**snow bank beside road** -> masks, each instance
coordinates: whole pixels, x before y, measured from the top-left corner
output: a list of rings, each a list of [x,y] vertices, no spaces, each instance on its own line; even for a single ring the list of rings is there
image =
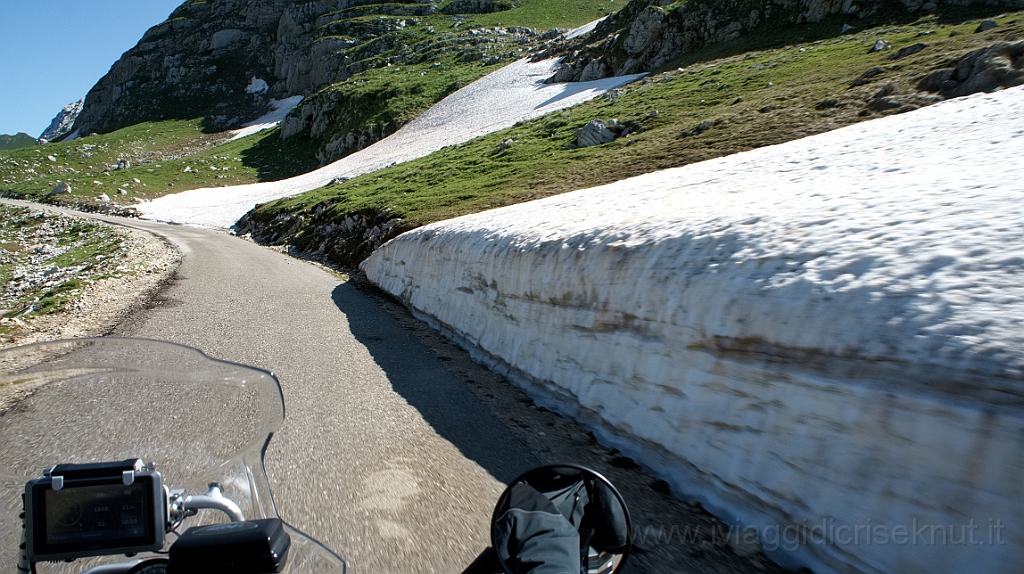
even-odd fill
[[[257,204],[319,188],[338,178],[350,178],[421,157],[447,146],[457,144],[513,125],[518,122],[537,117],[578,104],[638,79],[641,75],[619,77],[583,83],[561,84],[542,84],[556,70],[557,60],[534,62],[520,60],[493,73],[451,95],[386,139],[313,172],[281,181],[227,187],[198,189],[170,195],[137,206],[138,211],[147,219],[213,228],[229,228]]]
[[[1024,561],[1024,502],[1019,488],[1024,456],[1024,87],[978,95],[776,146],[419,228],[387,243],[362,265],[369,278],[532,391],[539,400],[585,421],[620,449],[664,474],[679,492],[698,493],[714,509],[758,530],[766,549],[789,552],[818,571],[871,572],[942,571],[1016,572]]]

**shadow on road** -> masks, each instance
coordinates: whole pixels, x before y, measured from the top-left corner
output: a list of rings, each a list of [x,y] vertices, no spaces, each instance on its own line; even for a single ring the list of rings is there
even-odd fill
[[[382,307],[365,305],[366,296],[350,283],[341,283],[332,293],[332,300],[348,319],[351,332],[368,350],[376,362],[384,371],[394,390],[416,409],[438,434],[458,448],[463,455],[477,463],[499,481],[507,484],[527,469],[540,465],[540,459],[508,429],[508,420],[501,419],[466,388],[466,384],[444,366],[444,362],[451,359],[450,355],[437,355]],[[450,346],[451,354],[463,352]]]

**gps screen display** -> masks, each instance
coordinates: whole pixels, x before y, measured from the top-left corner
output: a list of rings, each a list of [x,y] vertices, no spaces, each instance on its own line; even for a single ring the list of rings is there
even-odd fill
[[[153,511],[152,488],[148,481],[140,480],[129,486],[114,484],[87,486],[68,486],[59,491],[48,488],[43,491],[45,510],[45,546],[57,550],[68,548],[115,548],[132,546],[152,540]]]

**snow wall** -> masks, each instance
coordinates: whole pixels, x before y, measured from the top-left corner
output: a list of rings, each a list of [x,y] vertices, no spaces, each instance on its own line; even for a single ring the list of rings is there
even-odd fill
[[[1024,87],[955,100],[789,143],[422,227],[385,244],[362,265],[367,277],[526,390],[539,402],[581,421],[608,442],[669,481],[675,492],[696,497],[744,536],[756,533],[770,555],[826,572],[1019,572],[1024,562],[1024,132]]]

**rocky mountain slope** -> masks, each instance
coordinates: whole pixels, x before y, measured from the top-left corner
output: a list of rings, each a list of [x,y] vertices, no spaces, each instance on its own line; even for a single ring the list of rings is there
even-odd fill
[[[84,99],[67,105],[56,115],[49,126],[38,138],[43,141],[58,141],[64,137],[71,133],[74,125],[83,108],[84,103]]]
[[[200,1],[188,0],[174,11],[166,21],[148,30],[136,46],[124,54],[87,95],[84,107],[74,129],[83,135],[93,132],[106,132],[152,119],[208,117],[214,127],[225,127],[257,116],[271,85],[256,83],[262,89],[246,91],[255,78],[271,80],[274,90],[270,95],[282,95],[284,87],[275,82],[273,73],[278,45],[286,43],[289,34],[279,37],[278,31],[284,12],[293,3],[282,1]]]
[[[631,0],[626,7],[610,16],[591,34],[580,38],[563,52],[566,56],[565,65],[551,80],[557,82],[590,80],[659,69],[689,53],[704,47],[733,41],[745,35],[793,24],[815,24],[830,18],[836,29],[842,26],[843,33],[861,28],[866,19],[887,13],[892,21],[906,20],[920,15],[979,8],[1018,10],[1024,8],[1024,0],[951,0],[943,2],[936,0],[796,0],[703,0],[673,1]]]
[[[0,135],[0,150],[12,150],[35,145],[39,142],[27,134],[23,133],[19,133],[14,135],[8,135],[6,134]]]
[[[495,207],[517,203],[784,142],[882,116],[905,113],[964,93],[993,90],[1024,83],[1023,43],[1013,40],[1023,32],[1019,14],[1007,14],[985,25],[971,18],[949,26],[933,15],[905,25],[875,22],[867,30],[840,35],[836,29],[828,38],[750,51],[737,50],[736,42],[723,46],[724,56],[702,58],[683,67],[656,74],[583,105],[424,157],[341,182],[301,195],[260,205],[238,224],[257,238],[354,267],[383,241],[423,224]],[[387,222],[395,223],[384,237],[374,229]],[[800,33],[807,28],[796,24],[782,33]]]
[[[149,30],[88,93],[73,129],[80,135],[106,132],[151,120],[203,118],[207,132],[236,127],[265,113],[275,100],[304,95],[305,100],[284,122],[279,136],[320,166],[363,148],[391,134],[440,99],[504,63],[531,54],[565,57],[565,64],[551,81],[584,81],[622,74],[655,71],[703,47],[760,35],[768,46],[780,40],[773,30],[797,24],[825,21],[855,29],[882,21],[901,21],[934,11],[944,15],[962,5],[990,10],[1023,5],[1024,0],[956,0],[950,3],[877,0],[769,0],[714,2],[707,0],[683,2],[632,0],[623,7],[606,0],[573,0],[557,3],[528,0],[517,2],[462,0],[380,2],[372,0],[187,0],[166,21]],[[586,5],[594,14],[611,13],[591,34],[559,43],[550,16],[538,17],[536,13],[578,9]],[[506,26],[473,25],[471,17],[483,13],[506,14]]]
[[[426,64],[436,69],[458,62],[494,66],[538,35],[526,28],[497,30],[452,26],[451,18],[461,12],[480,13],[510,7],[502,2],[378,2],[371,0],[319,0],[303,2],[280,0],[189,0],[176,9],[166,21],[150,29],[136,46],[127,52],[89,93],[74,128],[78,133],[106,132],[145,121],[170,118],[187,119],[203,117],[209,130],[221,130],[238,126],[268,111],[271,100],[306,95],[310,100],[284,125],[283,138],[301,135],[316,141],[316,149],[324,162],[363,147],[396,130],[412,117],[398,116],[379,117],[374,115],[383,100],[395,97],[401,89],[370,78],[362,81],[360,93],[334,88],[319,92],[369,70],[387,69],[393,66]],[[455,73],[438,88],[419,86],[420,91],[432,92],[433,102],[482,73],[465,78]]]

